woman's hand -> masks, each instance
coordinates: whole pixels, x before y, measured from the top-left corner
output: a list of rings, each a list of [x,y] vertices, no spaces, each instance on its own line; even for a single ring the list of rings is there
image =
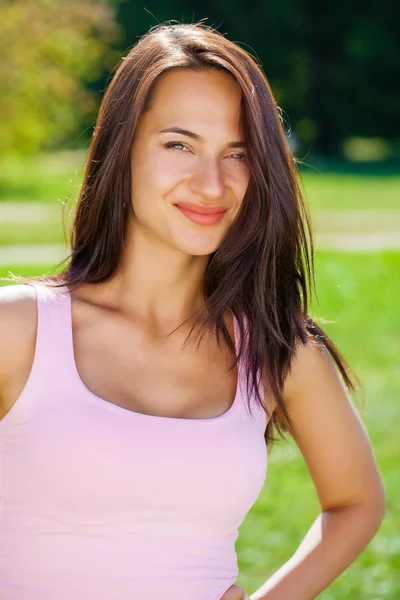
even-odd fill
[[[224,594],[220,599],[221,600],[250,600],[243,588],[237,585],[232,585]]]

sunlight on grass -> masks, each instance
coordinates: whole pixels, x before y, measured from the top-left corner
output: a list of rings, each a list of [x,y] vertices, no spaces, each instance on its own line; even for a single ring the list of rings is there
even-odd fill
[[[0,201],[41,202],[53,203],[64,200],[68,197],[76,198],[80,187],[83,175],[83,168],[86,152],[79,149],[79,151],[64,151],[32,156],[22,159],[9,158],[4,160],[0,175]]]
[[[400,209],[400,177],[390,176],[366,176],[347,174],[313,173],[309,172],[304,175],[304,180],[307,200],[313,212],[323,209],[339,209],[343,210],[358,209],[380,210],[385,209]]]

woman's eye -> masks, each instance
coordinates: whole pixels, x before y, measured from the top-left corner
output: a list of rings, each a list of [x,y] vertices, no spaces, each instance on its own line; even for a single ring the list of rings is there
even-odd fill
[[[246,158],[246,154],[244,153],[235,153],[228,156],[230,157],[240,161],[244,161]]]
[[[179,142],[169,142],[163,145],[168,149],[172,149],[179,150],[186,149],[186,146],[183,144]]]
[[[179,142],[169,142],[164,144],[164,148],[180,151],[185,151],[190,152],[190,151],[183,143]],[[238,153],[229,154],[227,158],[232,158],[241,162],[246,160],[246,154],[242,152],[238,152]]]

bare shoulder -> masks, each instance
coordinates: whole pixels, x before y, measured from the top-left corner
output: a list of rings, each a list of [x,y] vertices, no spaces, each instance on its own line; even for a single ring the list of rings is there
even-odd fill
[[[284,389],[284,401],[290,415],[297,429],[301,431],[310,431],[310,418],[316,426],[320,426],[328,415],[330,410],[334,411],[336,417],[341,418],[343,412],[348,412],[351,408],[349,396],[331,356],[326,347],[310,337],[306,344],[298,342],[294,356],[292,360],[290,370],[285,380]]]
[[[296,351],[292,361],[290,371],[285,381],[285,400],[290,403],[293,398],[305,387],[307,388],[322,380],[326,382],[327,377],[330,384],[334,382],[338,385],[339,379],[335,365],[328,351],[323,344],[318,343],[311,335],[306,344],[298,343],[296,347]]]
[[[2,388],[20,364],[24,364],[34,352],[35,341],[36,337],[37,319],[36,292],[32,285],[18,284],[0,287],[0,329],[1,333],[0,342],[0,399],[2,395]]]
[[[2,332],[10,326],[20,328],[26,325],[26,319],[31,320],[36,314],[36,291],[32,285],[19,284],[17,285],[11,285],[0,287],[0,317]]]

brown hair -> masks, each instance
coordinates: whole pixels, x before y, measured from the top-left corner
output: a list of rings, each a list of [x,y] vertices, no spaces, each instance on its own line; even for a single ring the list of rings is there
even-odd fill
[[[253,393],[262,406],[259,376],[277,402],[280,416],[275,411],[266,429],[265,438],[268,445],[274,440],[273,431],[290,431],[290,419],[283,397],[283,386],[298,344],[305,344],[311,339],[325,346],[336,364],[348,389],[355,391],[348,365],[331,340],[308,314],[308,307],[314,284],[314,253],[309,214],[300,189],[296,162],[288,146],[277,106],[267,80],[261,68],[250,54],[215,30],[201,23],[157,26],[139,40],[121,61],[103,98],[87,159],[84,177],[72,226],[68,264],[59,275],[47,278],[49,284],[76,287],[81,284],[106,282],[116,273],[122,255],[131,201],[130,156],[133,138],[140,115],[149,108],[153,86],[158,77],[169,69],[185,67],[196,71],[213,68],[225,70],[235,78],[242,91],[241,123],[248,151],[250,182],[238,216],[227,232],[219,248],[211,254],[204,278],[204,296],[209,315],[199,333],[202,338],[208,328],[215,328],[218,342],[221,333],[233,352],[234,346],[224,323],[225,310],[230,309],[238,321],[242,339],[248,347],[241,346],[238,359],[245,351],[249,395]],[[263,406],[269,416],[266,401]]]

